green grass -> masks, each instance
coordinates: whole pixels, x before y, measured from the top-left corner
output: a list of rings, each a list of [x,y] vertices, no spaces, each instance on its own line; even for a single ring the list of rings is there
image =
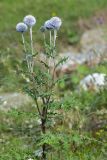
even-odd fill
[[[71,42],[71,43],[75,42],[79,40],[79,35],[81,34],[81,30],[78,26],[78,22],[79,18],[85,19],[86,18],[91,16],[95,14],[95,13],[107,8],[107,1],[105,0],[88,0],[90,1],[82,0],[65,0],[67,1],[61,0],[51,0],[53,1],[47,0],[14,0],[1,0],[0,3],[0,33],[1,41],[0,46],[2,49],[7,48],[13,48],[17,49],[18,41],[20,39],[20,35],[15,31],[15,27],[18,22],[22,21],[24,16],[28,14],[30,14],[34,15],[37,19],[37,24],[34,28],[34,35],[36,42],[41,39],[41,34],[38,32],[40,27],[44,22],[46,20],[55,15],[61,17],[63,21],[62,29],[61,30],[61,34],[59,37],[60,40],[65,43]]]

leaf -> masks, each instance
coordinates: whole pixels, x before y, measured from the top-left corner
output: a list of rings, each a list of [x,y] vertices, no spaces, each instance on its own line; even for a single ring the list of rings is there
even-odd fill
[[[35,52],[37,53],[33,53],[32,57],[36,57],[39,53],[40,52]]]
[[[49,68],[49,67],[45,62],[41,61],[40,61],[48,70]]]
[[[42,97],[47,97],[52,95],[52,93],[50,92],[43,93],[45,92],[41,93],[39,93],[39,96]]]
[[[57,64],[55,66],[56,69],[60,64],[62,64],[67,61],[68,57],[63,57],[65,58],[61,58]]]

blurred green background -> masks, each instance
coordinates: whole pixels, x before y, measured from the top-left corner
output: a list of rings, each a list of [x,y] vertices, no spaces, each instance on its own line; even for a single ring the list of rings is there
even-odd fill
[[[0,47],[1,49],[12,48],[17,48],[18,43],[19,41],[20,35],[16,33],[15,28],[16,24],[21,21],[22,21],[24,16],[30,14],[34,15],[35,16],[37,20],[37,24],[34,28],[34,38],[36,42],[40,42],[41,40],[41,36],[40,32],[38,32],[40,27],[44,22],[46,20],[53,16],[58,16],[62,18],[63,23],[60,36],[59,39],[65,44],[73,44],[79,41],[80,34],[84,31],[85,27],[81,27],[81,20],[84,21],[93,16],[97,15],[98,13],[107,9],[107,0],[44,0],[0,0]],[[88,27],[88,24],[85,26]]]

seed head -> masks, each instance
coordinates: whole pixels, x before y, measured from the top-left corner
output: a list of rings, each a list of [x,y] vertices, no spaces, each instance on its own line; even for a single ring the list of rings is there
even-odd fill
[[[17,31],[22,33],[27,31],[28,28],[27,25],[22,22],[21,22],[16,25],[16,29]]]
[[[26,25],[30,27],[34,26],[36,24],[36,20],[34,16],[30,15],[28,15],[24,17],[24,20],[23,20]]]

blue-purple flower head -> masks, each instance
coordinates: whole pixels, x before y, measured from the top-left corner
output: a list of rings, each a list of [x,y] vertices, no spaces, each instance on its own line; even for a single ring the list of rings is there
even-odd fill
[[[51,29],[55,30],[59,30],[59,29],[61,26],[62,22],[60,18],[58,17],[52,17],[51,19],[46,21],[44,25],[44,27],[48,30],[53,30]]]
[[[24,17],[24,20],[23,20],[26,25],[30,27],[34,26],[36,23],[36,18],[35,17],[31,15],[28,15]]]
[[[16,29],[17,31],[22,33],[27,31],[28,28],[27,25],[22,22],[21,22],[16,25]]]
[[[53,28],[57,30],[61,27],[62,23],[61,19],[58,17],[53,17],[50,19],[52,26],[55,27]]]
[[[47,30],[51,30],[54,29],[54,28],[50,20],[47,20],[44,25],[44,26]]]

